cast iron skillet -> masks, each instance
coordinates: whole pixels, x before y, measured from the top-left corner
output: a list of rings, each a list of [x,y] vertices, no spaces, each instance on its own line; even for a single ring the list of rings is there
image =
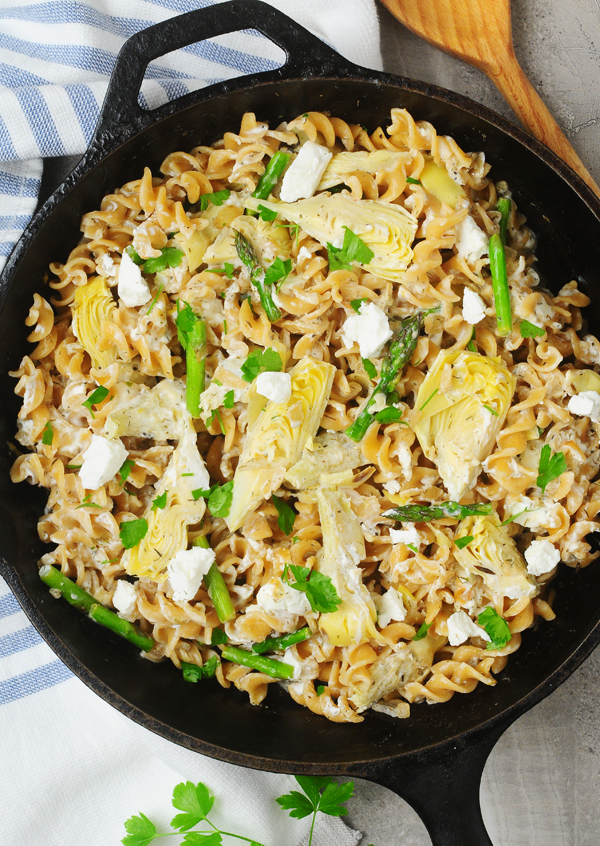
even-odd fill
[[[41,281],[51,260],[64,259],[77,242],[81,215],[117,186],[141,175],[144,164],[156,171],[168,152],[210,143],[238,126],[241,115],[249,109],[273,125],[309,110],[325,110],[371,129],[387,122],[391,106],[406,106],[417,118],[430,120],[441,133],[452,135],[465,150],[485,150],[496,180],[505,179],[539,239],[539,269],[545,285],[556,290],[575,276],[596,303],[600,262],[600,202],[576,175],[552,153],[515,126],[468,99],[436,87],[354,66],[278,11],[255,0],[238,0],[189,13],[141,31],[127,42],[118,58],[95,137],[81,162],[36,215],[7,263],[0,291],[0,388],[3,398],[0,443],[5,444],[14,434],[18,403],[13,395],[14,381],[6,375],[29,349],[23,324],[35,291],[46,292]],[[481,686],[466,697],[458,695],[442,707],[415,705],[409,720],[399,721],[371,712],[360,725],[335,725],[296,705],[284,691],[271,687],[265,706],[251,708],[245,695],[207,682],[192,688],[169,662],[158,665],[142,660],[135,650],[63,602],[54,600],[37,576],[36,562],[46,549],[37,539],[36,521],[44,506],[45,493],[28,485],[12,486],[8,475],[12,456],[7,452],[0,457],[0,569],[36,628],[68,667],[105,700],[147,728],[183,746],[232,763],[272,771],[360,776],[387,786],[410,802],[425,822],[435,846],[490,846],[479,808],[479,782],[486,758],[505,728],[568,677],[600,641],[600,567],[593,565],[579,572],[562,567],[557,578],[556,621],[524,634],[522,648],[512,657],[494,689]],[[253,27],[284,49],[287,59],[283,68],[221,83],[190,94],[148,113],[137,104],[137,96],[148,61],[208,37]],[[588,315],[592,331],[600,331],[595,308]]]

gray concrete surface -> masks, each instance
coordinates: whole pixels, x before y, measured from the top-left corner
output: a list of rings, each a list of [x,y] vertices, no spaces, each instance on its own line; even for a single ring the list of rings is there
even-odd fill
[[[481,795],[484,818],[494,846],[598,846],[600,839],[600,707],[597,696],[600,673],[600,651],[596,652],[566,683],[516,723],[503,736],[491,756],[485,769]],[[512,3],[515,49],[521,64],[594,178],[600,183],[600,0],[520,0]],[[385,70],[437,84],[461,93],[514,120],[514,116],[492,83],[480,72],[432,48],[400,25],[384,8],[380,9],[381,39]],[[414,811],[390,791],[366,782],[357,782],[357,798],[350,804],[350,823],[365,833],[361,846],[429,846],[431,839]]]

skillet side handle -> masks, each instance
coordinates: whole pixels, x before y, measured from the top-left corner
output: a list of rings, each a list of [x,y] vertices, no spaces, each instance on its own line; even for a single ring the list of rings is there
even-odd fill
[[[469,738],[444,747],[440,750],[429,750],[416,757],[411,756],[410,765],[404,767],[392,761],[375,764],[373,768],[365,777],[392,790],[409,803],[420,816],[431,838],[433,846],[494,846],[486,830],[482,816],[479,795],[483,770],[488,757],[495,744],[507,726],[483,734],[476,740]]]
[[[109,141],[124,141],[172,112],[174,103],[181,105],[194,104],[229,90],[263,81],[331,75],[335,76],[352,74],[353,65],[304,28],[275,8],[257,0],[229,0],[231,1],[199,9],[171,18],[142,30],[128,39],[119,52],[111,77],[92,144],[102,144],[105,138]],[[144,110],[138,103],[138,96],[147,66],[151,61],[174,51],[219,35],[250,29],[257,30],[286,53],[285,64],[280,68],[214,84],[182,96],[151,111]]]

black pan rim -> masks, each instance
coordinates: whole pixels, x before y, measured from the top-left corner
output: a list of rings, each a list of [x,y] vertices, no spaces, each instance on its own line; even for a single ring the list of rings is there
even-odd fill
[[[0,569],[33,625],[62,661],[89,687],[124,714],[155,733],[208,756],[254,768],[273,771],[306,772],[306,763],[257,757],[229,750],[198,740],[171,728],[128,702],[103,683],[81,663],[50,628],[29,596],[13,568],[0,558]],[[487,108],[463,96],[425,83],[356,68],[350,75],[319,77],[319,81],[388,85],[400,90],[429,97],[481,118],[507,134],[527,148],[563,178],[588,206],[600,223],[600,202],[586,185],[554,154],[522,130]],[[571,674],[600,642],[600,620],[563,664],[521,700],[469,732],[459,733],[441,743],[422,747],[423,752],[455,744],[459,740],[477,736],[495,726],[510,722],[542,699]],[[7,263],[3,278],[2,301],[5,296],[12,275],[34,236],[54,209],[77,183],[80,177],[108,155],[117,152],[122,142],[113,142],[107,150],[93,144],[89,152],[32,220]],[[217,93],[185,106],[171,103],[161,109],[158,122],[174,113],[236,90],[272,84],[256,77],[254,83],[244,78],[219,87]],[[364,765],[365,760],[338,765],[310,764],[311,772],[345,772]],[[415,752],[410,751],[368,760],[374,763],[414,758]],[[277,80],[284,83],[302,80],[291,78]]]

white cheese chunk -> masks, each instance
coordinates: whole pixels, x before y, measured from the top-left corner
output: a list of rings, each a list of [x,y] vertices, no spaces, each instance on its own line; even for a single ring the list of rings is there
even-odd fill
[[[568,404],[568,410],[572,413],[578,416],[587,416],[594,422],[600,422],[600,394],[596,391],[583,391],[575,396],[571,397]]]
[[[127,618],[131,617],[136,607],[137,593],[134,585],[125,580],[121,579],[117,583],[116,589],[112,599],[113,605],[122,616]]]
[[[470,637],[478,637],[489,642],[491,637],[479,626],[463,611],[454,612],[448,619],[447,624],[449,640],[451,646],[458,646],[463,643]]]
[[[96,262],[96,268],[98,273],[104,277],[114,277],[116,269],[114,261],[108,253],[104,253]]]
[[[288,373],[274,372],[266,371],[258,375],[255,385],[258,393],[270,400],[276,403],[285,403],[289,401],[292,392],[291,383],[291,375]]]
[[[467,261],[474,261],[480,259],[489,249],[489,238],[478,226],[473,218],[468,214],[460,223],[455,226],[456,245],[459,256],[463,257]]]
[[[418,549],[420,548],[422,541],[419,533],[413,523],[404,523],[407,528],[400,530],[389,528],[389,535],[393,544],[401,543],[413,546]]]
[[[401,489],[400,483],[397,480],[393,479],[384,483],[383,486],[387,493],[393,495],[399,493]],[[391,530],[394,531],[399,531],[397,530]]]
[[[392,620],[399,622],[403,621],[406,615],[406,611],[401,594],[397,590],[392,587],[382,595],[373,597],[378,614],[378,624],[380,628],[385,628]]]
[[[151,298],[150,291],[148,285],[142,276],[140,269],[125,251],[122,256],[118,277],[118,295],[127,307],[136,307],[146,304]]]
[[[99,435],[93,434],[90,446],[85,451],[82,456],[83,464],[79,471],[79,476],[84,488],[90,490],[95,490],[110,481],[121,467],[127,458],[128,452],[119,438],[110,440]]]
[[[192,600],[198,591],[204,577],[214,562],[216,556],[213,550],[200,547],[193,547],[188,550],[181,550],[172,558],[167,567],[168,576],[173,592],[173,599],[177,602]]]
[[[542,504],[538,501],[525,496],[517,496],[506,500],[505,518],[514,517],[512,522],[530,529],[535,532],[558,527],[560,520],[556,513],[558,505],[551,501],[547,501]]]
[[[560,551],[547,539],[533,541],[525,552],[524,556],[527,562],[527,569],[530,574],[534,576],[540,576],[551,572],[561,560]]]
[[[463,315],[463,319],[470,324],[475,325],[482,321],[486,317],[485,308],[485,303],[477,293],[466,287],[463,294],[463,302],[462,307]]]
[[[306,141],[295,159],[285,173],[283,179],[280,192],[280,199],[284,202],[294,202],[300,199],[309,198],[313,196],[321,180],[323,174],[333,154],[324,147],[311,141]]]
[[[360,353],[363,358],[378,357],[384,346],[393,334],[386,314],[375,304],[370,302],[361,304],[358,314],[349,316],[344,323],[342,331],[342,339],[345,346],[352,347],[355,342],[359,344]]]
[[[312,255],[311,251],[306,247],[302,246],[299,251],[297,257],[297,262],[300,263],[307,260],[311,259]]]
[[[305,615],[311,611],[310,602],[304,593],[296,590],[285,583],[279,578],[275,577],[260,588],[257,594],[257,604],[267,613],[278,615]]]

